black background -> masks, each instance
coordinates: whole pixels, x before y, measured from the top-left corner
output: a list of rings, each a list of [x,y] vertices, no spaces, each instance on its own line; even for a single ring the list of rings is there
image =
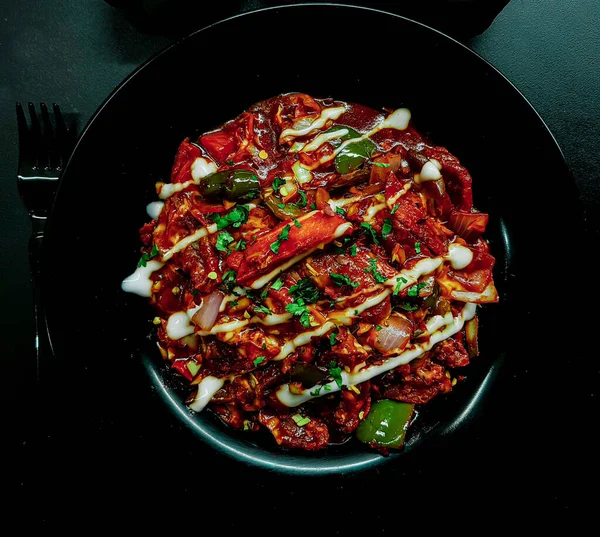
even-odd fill
[[[600,124],[600,5],[594,0],[513,0],[494,18],[506,2],[465,2],[449,1],[377,3],[368,4],[419,19],[460,39],[504,73],[534,105],[557,139],[572,170],[586,216],[586,228],[574,227],[582,246],[569,253],[574,268],[564,268],[566,244],[557,244],[557,250],[547,254],[557,272],[556,289],[531,291],[553,293],[557,299],[556,311],[549,311],[543,336],[568,359],[571,369],[542,376],[548,400],[536,401],[536,409],[546,414],[540,443],[523,447],[523,455],[505,480],[500,478],[501,461],[486,461],[479,472],[465,473],[440,455],[439,470],[396,471],[397,488],[379,488],[379,472],[363,476],[359,485],[348,477],[322,487],[316,482],[312,497],[281,485],[282,498],[300,518],[296,527],[310,520],[310,505],[321,505],[320,525],[338,504],[355,503],[355,513],[360,512],[360,494],[382,494],[381,512],[368,514],[372,533],[402,532],[402,522],[419,508],[454,517],[438,521],[440,530],[481,515],[510,521],[518,513],[528,513],[531,522],[564,518],[573,523],[584,521],[598,495],[595,487],[598,467],[592,435],[599,419],[596,410],[598,370],[593,318],[586,318],[584,307],[595,300],[596,286],[591,256],[598,247],[600,178],[598,144]],[[123,512],[130,520],[151,518],[162,513],[178,518],[202,520],[206,492],[215,488],[224,503],[245,506],[241,513],[222,521],[223,528],[233,527],[259,503],[264,517],[278,518],[282,511],[270,485],[280,478],[250,471],[242,482],[213,485],[200,461],[197,469],[177,468],[177,453],[166,453],[162,461],[143,461],[144,445],[122,446],[107,441],[89,455],[97,458],[102,449],[120,451],[127,470],[116,469],[102,476],[105,466],[81,453],[71,459],[60,455],[71,437],[63,432],[57,441],[50,420],[37,420],[57,410],[39,402],[28,404],[35,384],[24,374],[31,359],[32,324],[27,252],[29,221],[16,189],[17,144],[14,101],[57,102],[81,128],[114,87],[142,62],[189,31],[236,12],[266,6],[268,2],[222,2],[220,7],[169,11],[157,1],[133,2],[131,9],[114,8],[99,0],[3,0],[0,9],[0,179],[3,183],[0,205],[3,225],[0,254],[1,340],[0,366],[2,413],[7,432],[5,445],[12,447],[1,482],[6,485],[23,522],[67,522],[82,514],[110,522]],[[573,225],[561,220],[560,205],[546,208],[549,235],[553,227]],[[541,381],[534,369],[517,381],[523,386]],[[176,473],[171,491],[158,486],[170,472]],[[536,357],[543,368],[545,344]],[[507,429],[504,442],[518,442]],[[332,517],[332,529],[346,528]],[[141,500],[151,503],[140,509],[133,507]],[[120,459],[114,452],[105,453],[110,460]],[[543,190],[544,177],[534,178]],[[100,190],[102,185],[88,185],[91,190]],[[217,458],[219,469],[228,463]],[[17,513],[6,502],[7,513]],[[109,422],[97,426],[109,430]],[[484,460],[482,452],[472,456]]]

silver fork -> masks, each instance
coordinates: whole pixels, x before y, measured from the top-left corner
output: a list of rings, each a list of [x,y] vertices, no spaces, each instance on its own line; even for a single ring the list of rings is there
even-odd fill
[[[32,226],[32,233],[29,245],[29,251],[31,278],[34,296],[35,348],[35,361],[36,379],[40,381],[40,369],[43,355],[51,350],[46,326],[41,293],[41,262],[42,244],[45,226],[55,195],[61,172],[74,146],[74,133],[68,129],[58,104],[53,104],[54,125],[46,103],[40,103],[41,122],[33,102],[28,102],[28,109],[30,118],[29,125],[22,104],[16,102],[16,110],[19,140],[19,155],[17,177],[17,184],[20,195],[28,211]]]

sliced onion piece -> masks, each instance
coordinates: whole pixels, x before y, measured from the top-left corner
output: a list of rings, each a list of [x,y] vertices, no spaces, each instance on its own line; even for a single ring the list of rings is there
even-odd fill
[[[467,291],[453,290],[450,293],[451,297],[456,300],[463,302],[479,304],[494,303],[498,302],[499,298],[498,293],[492,281],[484,291],[480,293]]]
[[[209,331],[213,326],[218,316],[220,307],[224,297],[222,293],[218,292],[214,292],[202,298],[202,304],[192,318],[192,322],[204,330]]]
[[[471,358],[475,357],[479,355],[478,340],[478,317],[476,316],[465,324],[465,332],[468,350],[469,357]]]
[[[473,212],[457,209],[453,209],[450,214],[448,221],[448,227],[461,237],[467,241],[474,241],[485,231],[489,218],[488,214],[485,213]]]
[[[406,317],[398,313],[394,313],[384,322],[381,329],[377,334],[374,344],[374,347],[382,353],[387,353],[393,351],[400,351],[404,349],[408,343],[413,332],[412,322]]]

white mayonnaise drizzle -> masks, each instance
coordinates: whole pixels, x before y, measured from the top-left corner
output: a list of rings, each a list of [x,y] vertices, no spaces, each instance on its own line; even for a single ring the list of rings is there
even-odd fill
[[[383,283],[383,285],[393,287],[394,289],[399,285],[398,290],[402,290],[415,284],[421,276],[432,273],[442,264],[444,257],[438,257],[436,258],[425,258],[420,260],[410,269],[404,269],[400,271],[394,276]]]
[[[326,142],[331,140],[340,138],[348,134],[350,132],[346,129],[342,129],[330,132],[326,132],[319,135],[311,142],[303,146],[300,152],[311,152],[316,150],[322,146]]]
[[[301,333],[291,340],[286,342],[282,347],[278,355],[273,358],[274,361],[282,360],[294,351],[298,347],[308,344],[312,338],[322,336],[330,330],[336,327],[334,323],[329,321],[314,330]]]
[[[190,169],[193,180],[197,183],[203,178],[216,172],[217,171],[217,167],[215,163],[211,161],[205,159],[201,157],[197,157],[192,164]]]
[[[366,310],[377,305],[393,292],[387,288],[380,293],[369,298],[362,303],[354,307],[348,308],[342,311],[334,312],[327,318],[331,319],[335,319],[336,322],[341,324],[348,325],[352,324],[353,318],[359,315]]]
[[[409,191],[412,185],[412,183],[411,182],[407,182],[402,189],[398,191],[395,195],[386,200],[387,205],[390,210],[392,210],[394,205],[398,200],[401,197]]]
[[[218,229],[216,224],[212,224],[206,228],[201,228],[192,234],[182,239],[178,242],[160,258],[160,261],[154,260],[147,262],[146,267],[138,267],[134,273],[129,276],[123,281],[121,286],[123,291],[140,295],[138,296],[151,297],[151,292],[152,282],[149,277],[151,273],[161,268],[175,253],[179,252],[206,235],[216,233]],[[245,204],[251,210],[256,207],[256,204]],[[162,209],[163,202],[152,202],[158,204],[162,204],[160,209]],[[237,289],[241,292],[241,287]],[[154,215],[150,214],[151,218]],[[147,210],[149,210],[150,204]]]
[[[365,198],[362,196],[354,196],[354,197],[334,199],[332,198],[328,200],[329,204],[335,212],[336,207],[342,207],[349,204],[359,201],[363,200]]]
[[[358,142],[368,138],[381,130],[388,128],[392,128],[400,130],[405,130],[408,126],[411,117],[410,110],[403,108],[395,111],[373,128],[373,129],[359,137],[353,138],[345,141],[330,154],[323,157],[310,166],[302,164],[302,167],[308,170],[314,170],[323,164],[332,160],[347,146],[350,144]]]
[[[450,314],[445,317],[438,316],[442,321],[436,331],[432,332],[428,341],[421,344],[415,344],[398,355],[388,358],[383,364],[365,367],[357,368],[351,373],[341,371],[342,385],[351,386],[359,384],[399,366],[408,363],[432,348],[437,343],[452,336],[461,330],[465,322],[473,318],[476,312],[476,304],[466,304],[461,313],[455,318]],[[295,407],[317,397],[339,391],[340,389],[336,382],[332,381],[326,385],[330,387],[326,390],[323,385],[316,385],[297,394],[291,393],[288,384],[283,385],[276,391],[276,395],[280,402],[289,407]],[[435,320],[430,327],[438,326],[439,321]]]
[[[253,289],[260,289],[281,273],[299,261],[311,254],[319,248],[313,248],[288,260],[288,261],[272,270],[271,272],[259,278],[252,283],[250,287]]]
[[[160,187],[159,198],[166,199],[175,193],[183,190],[193,184],[199,184],[200,180],[201,179],[217,171],[217,167],[214,162],[208,160],[201,157],[197,157],[191,166],[191,174],[194,180],[181,183],[165,183]]]
[[[160,269],[165,264],[156,260],[151,260],[146,263],[147,266],[137,267],[134,273],[129,276],[122,282],[121,287],[123,291],[130,293],[136,294],[143,297],[150,297],[153,283],[150,276],[153,272]]]
[[[294,316],[290,313],[284,313],[282,314],[273,314],[267,315],[263,318],[258,316],[254,316],[248,319],[240,320],[236,320],[214,325],[210,330],[201,330],[196,333],[202,336],[214,335],[218,333],[227,332],[234,332],[249,324],[262,324],[267,326],[271,326],[288,322]],[[179,312],[178,314],[185,313],[183,312]]]
[[[147,214],[154,220],[158,220],[164,206],[164,202],[160,201],[155,201],[148,204],[146,208]]]
[[[190,235],[182,239],[178,242],[162,256],[162,260],[165,261],[169,260],[174,254],[179,252],[186,248],[189,245],[197,241],[207,235],[216,233],[218,230],[217,224],[212,224],[207,227],[200,228]],[[245,206],[250,210],[254,209],[257,205],[249,203]]]
[[[422,276],[432,273],[440,266],[444,259],[448,259],[455,269],[467,267],[472,252],[467,248],[458,244],[451,244],[447,255],[442,257],[421,259],[410,269],[404,269],[400,271],[381,285],[376,285],[363,292],[382,291],[366,299],[363,303],[340,311],[332,312],[320,328],[299,334],[292,342],[286,342],[276,359],[283,359],[292,352],[297,346],[306,344],[314,337],[318,337],[334,326],[332,322],[344,325],[350,325],[354,322],[354,318],[369,309],[379,304],[397,288],[400,291],[415,284]],[[217,333],[235,331],[240,329],[249,324],[260,324],[271,326],[288,322],[293,317],[290,313],[266,315],[264,318],[255,316],[249,319],[239,320],[217,324],[209,330],[196,332],[202,336],[213,335]],[[167,333],[171,339],[178,339],[194,332],[194,327],[189,321],[198,308],[193,308],[185,312],[178,312],[170,317],[167,326]],[[173,334],[183,334],[178,337],[171,337],[169,330],[171,319],[173,319]],[[234,299],[236,295],[229,295],[224,300],[219,311],[224,311],[224,305],[229,298]],[[363,293],[356,293],[351,296],[342,298],[337,302],[342,302]],[[324,325],[330,326],[321,333]],[[286,270],[281,265],[277,270]],[[305,340],[305,343],[292,343]],[[287,348],[292,350],[284,353]]]
[[[169,250],[162,256],[163,261],[167,261],[176,253],[184,249],[191,244],[197,241],[210,233],[211,234],[216,232],[217,228],[216,224],[213,224],[207,228],[201,228],[196,231],[192,234],[182,239],[178,242]]]
[[[267,315],[263,318],[255,316],[251,319],[251,322],[257,322],[264,325],[268,326],[272,326],[285,323],[291,320],[293,314],[287,312],[280,314],[271,314]]]
[[[342,106],[343,107],[336,107],[326,108],[322,110],[320,116],[314,120],[311,124],[304,128],[299,130],[293,129],[285,129],[281,134],[279,140],[282,143],[296,137],[305,136],[314,132],[323,127],[330,120],[338,119],[342,114],[346,112],[346,108]]]
[[[234,293],[232,294],[226,295],[223,300],[219,309],[219,312],[223,312],[226,308],[227,304],[230,302],[236,301],[242,296],[246,295],[246,291],[240,287],[236,287],[233,289]]]
[[[250,320],[235,320],[228,322],[214,325],[210,330],[199,330],[197,333],[201,336],[216,335],[214,334],[225,332],[233,332],[238,330],[249,324]]]
[[[366,213],[363,219],[364,222],[370,222],[379,211],[384,209],[388,207],[387,206],[385,202],[380,204],[374,205],[369,208]]]
[[[187,406],[197,412],[202,411],[216,393],[217,391],[221,389],[224,384],[226,379],[221,379],[211,376],[207,376],[198,385],[197,393],[192,403]]]
[[[299,261],[311,254],[315,251],[324,247],[326,243],[321,243],[316,247],[294,257],[274,269],[269,273],[259,278],[252,283],[250,287],[253,289],[260,289],[279,274]],[[341,236],[352,227],[352,223],[348,222],[341,224],[337,227],[332,236],[332,240]],[[299,219],[300,223],[304,219],[308,218],[312,213],[310,213]]]
[[[468,248],[456,243],[449,244],[447,258],[450,262],[452,266],[456,270],[460,270],[465,268],[472,262],[473,258],[473,252]]]
[[[377,130],[388,128],[392,128],[400,130],[404,130],[408,127],[411,117],[411,111],[405,108],[401,108],[396,110],[385,119],[377,128]]]
[[[194,333],[194,325],[190,322],[195,313],[200,309],[200,305],[186,311],[178,312],[171,315],[167,322],[166,330],[167,334],[170,339],[177,340]]]
[[[423,166],[420,173],[414,175],[415,182],[419,184],[423,182],[437,180],[442,178],[440,171],[442,167],[438,161],[434,159],[429,159]]]

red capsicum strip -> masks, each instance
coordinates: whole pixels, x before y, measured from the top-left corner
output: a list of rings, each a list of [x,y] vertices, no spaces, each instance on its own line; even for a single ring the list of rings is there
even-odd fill
[[[283,222],[274,229],[258,238],[256,242],[248,247],[243,260],[237,272],[237,281],[243,285],[249,285],[261,276],[271,271],[293,257],[301,254],[317,246],[322,243],[327,244],[335,239],[334,234],[337,228],[348,221],[337,214],[330,216],[321,211],[317,211],[304,218],[300,218],[301,228],[294,225],[292,220]],[[277,255],[271,249],[271,244],[275,243],[286,225],[290,225],[288,239],[281,241]],[[351,228],[345,233],[352,233]]]
[[[190,142],[188,137],[180,144],[175,158],[170,178],[171,183],[182,183],[192,180],[191,171],[191,166],[195,159],[201,156],[201,150],[195,145]]]

